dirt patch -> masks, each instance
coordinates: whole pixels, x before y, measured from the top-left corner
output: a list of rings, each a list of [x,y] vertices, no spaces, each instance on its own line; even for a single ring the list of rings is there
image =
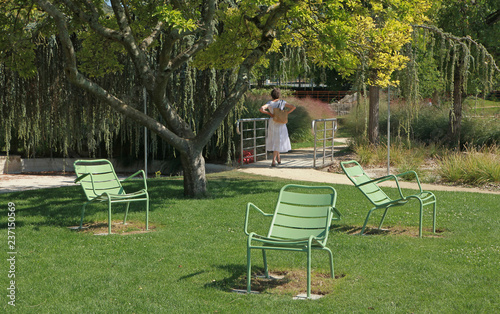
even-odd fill
[[[264,273],[262,272],[253,274],[251,281],[251,290],[261,292],[283,295],[296,295],[303,293],[307,290],[307,274],[306,270],[276,270],[269,272],[270,278],[265,278]],[[330,273],[320,273],[313,271],[311,273],[311,293],[318,295],[326,295],[334,292],[335,279],[340,279],[345,277],[345,274],[337,274],[334,279],[330,277]],[[246,276],[244,276],[239,278],[235,284],[235,289],[246,290]]]
[[[380,229],[367,226],[363,235],[391,235],[402,236],[419,237],[419,232],[418,227],[396,226],[388,226]],[[359,235],[361,231],[362,227],[361,226],[343,225],[333,225],[329,228],[332,231],[344,233],[352,235]],[[437,228],[435,233],[432,232],[432,229],[428,228],[423,228],[423,235],[426,237],[443,237],[445,230],[441,228]]]
[[[111,228],[112,234],[127,235],[132,234],[136,234],[152,232],[157,227],[149,223],[149,230],[146,230],[145,222],[130,221],[123,225],[123,221],[112,221]],[[79,230],[79,226],[73,226],[67,228],[71,229],[77,231],[77,232],[88,233],[95,235],[99,235],[108,234],[108,222],[106,221],[104,222],[97,222],[85,224],[81,227],[83,228]]]

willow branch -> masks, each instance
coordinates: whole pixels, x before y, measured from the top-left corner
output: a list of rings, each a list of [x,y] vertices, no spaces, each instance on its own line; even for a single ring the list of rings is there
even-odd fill
[[[465,45],[464,41],[465,42],[471,43],[475,45],[481,49],[482,50],[484,50],[487,57],[490,60],[493,67],[497,72],[500,72],[500,70],[495,61],[493,57],[486,49],[483,45],[474,40],[469,36],[461,37],[456,36],[452,34],[445,32],[437,27],[425,25],[412,25],[413,28],[416,28],[425,29],[440,35],[451,40],[459,43],[463,45]]]
[[[248,88],[248,83],[251,70],[255,65],[268,51],[272,45],[275,35],[275,28],[278,21],[287,13],[291,6],[282,3],[274,6],[269,11],[269,16],[263,27],[259,45],[252,50],[246,57],[239,68],[236,83],[228,96],[216,110],[212,116],[208,121],[201,129],[194,140],[200,145],[205,145],[216,130],[222,121],[233,108],[235,103],[242,97]]]
[[[177,148],[185,147],[186,142],[164,126],[154,119],[139,111],[129,106],[124,102],[111,94],[100,86],[89,80],[78,71],[75,49],[69,34],[66,18],[63,13],[56,8],[52,3],[46,0],[36,0],[41,8],[51,16],[53,17],[58,30],[58,34],[65,57],[65,72],[70,82],[75,85],[93,94],[106,103],[118,112],[140,123],[166,140],[173,146]]]

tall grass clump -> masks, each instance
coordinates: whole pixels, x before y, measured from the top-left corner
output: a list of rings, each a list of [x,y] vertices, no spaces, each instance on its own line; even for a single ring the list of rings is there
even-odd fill
[[[390,148],[390,163],[398,173],[414,170],[420,176],[423,174],[420,168],[426,159],[430,158],[429,153],[436,151],[428,149],[426,145],[420,144],[415,144],[411,147],[409,147],[400,141],[395,141]],[[382,143],[376,146],[367,144],[363,141],[356,143],[354,140],[353,149],[356,153],[359,163],[363,165],[372,165],[384,167],[387,163],[387,143]]]
[[[467,148],[465,152],[455,152],[442,157],[438,162],[438,170],[440,175],[444,181],[476,185],[483,185],[489,183],[500,183],[500,146],[494,145],[492,146],[485,146],[479,149],[472,146]]]

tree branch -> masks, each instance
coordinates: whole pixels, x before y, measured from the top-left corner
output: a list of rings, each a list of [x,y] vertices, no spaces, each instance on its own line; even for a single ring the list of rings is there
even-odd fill
[[[215,16],[216,6],[215,0],[210,0],[205,2],[206,8],[206,13],[203,20],[201,38],[186,50],[180,53],[172,59],[171,56],[175,42],[182,38],[183,36],[187,36],[190,32],[180,33],[176,30],[172,30],[167,36],[168,39],[165,41],[160,54],[159,71],[154,89],[155,100],[154,102],[157,108],[169,127],[175,130],[178,135],[190,138],[194,138],[194,133],[188,124],[178,115],[176,111],[169,102],[165,94],[166,88],[169,81],[170,74],[211,43],[214,35],[213,22]]]
[[[207,47],[214,39],[214,26],[212,25],[214,20],[216,9],[216,5],[215,0],[208,0],[208,3],[206,3],[207,8],[207,14],[206,12],[203,22],[203,26],[199,28],[202,31],[200,39],[196,41],[193,45],[186,50],[180,53],[175,57],[171,59],[166,63],[161,65],[161,72],[170,72],[176,69],[186,62],[200,51]],[[170,37],[174,39],[177,38],[181,38],[186,36],[190,33],[178,34],[176,30],[172,30]]]
[[[248,88],[250,72],[255,65],[268,51],[272,45],[275,35],[275,28],[278,21],[287,13],[291,6],[280,3],[268,8],[269,16],[262,28],[262,33],[259,45],[249,53],[240,66],[235,84],[229,95],[216,110],[212,116],[197,134],[195,140],[198,145],[205,145],[216,130],[222,121],[233,108],[235,103],[244,95]]]
[[[92,13],[93,14],[87,14],[83,11],[71,0],[61,0],[66,6],[71,11],[83,22],[88,24],[93,30],[101,36],[108,39],[116,41],[120,41],[121,35],[118,31],[105,27],[99,23],[99,15],[93,3],[86,2],[87,6]]]
[[[177,149],[185,149],[187,142],[178,136],[154,119],[131,107],[98,85],[84,77],[78,70],[76,56],[74,47],[70,37],[69,32],[64,14],[57,9],[53,4],[46,0],[36,0],[42,9],[54,18],[58,31],[58,36],[61,42],[65,57],[65,72],[70,82],[79,87],[91,93],[109,105],[118,112],[138,122],[157,134],[168,142]]]
[[[500,72],[500,70],[495,61],[493,57],[486,49],[483,45],[479,43],[474,40],[469,36],[461,37],[456,36],[452,34],[445,32],[437,27],[424,25],[412,25],[413,28],[417,28],[424,29],[428,30],[452,40],[460,43],[465,46],[465,42],[471,43],[475,45],[480,48],[480,49],[485,51],[485,54],[490,61],[494,69],[498,72]]]

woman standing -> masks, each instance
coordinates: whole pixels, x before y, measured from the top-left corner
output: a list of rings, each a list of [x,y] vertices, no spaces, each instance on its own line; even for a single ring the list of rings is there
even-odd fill
[[[270,118],[268,126],[268,134],[266,140],[266,151],[273,151],[272,167],[276,167],[276,164],[281,164],[280,152],[287,152],[291,150],[291,146],[286,125],[286,123],[279,123]],[[288,114],[294,111],[297,108],[283,100],[280,100],[281,94],[280,89],[274,88],[271,92],[271,96],[273,100],[268,102],[260,108],[260,112],[267,114],[272,118],[274,117],[274,113],[277,108],[284,110],[288,108],[287,112]]]

